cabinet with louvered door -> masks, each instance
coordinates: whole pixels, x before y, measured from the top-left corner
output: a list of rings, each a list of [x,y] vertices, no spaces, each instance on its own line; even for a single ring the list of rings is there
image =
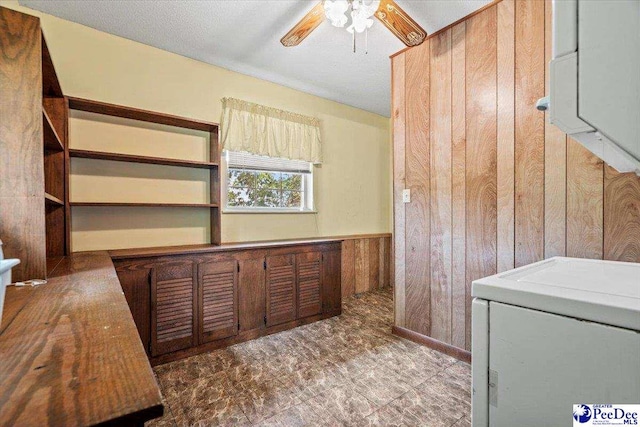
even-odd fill
[[[197,296],[196,275],[196,268],[194,262],[165,263],[154,267],[152,271],[151,301],[152,305],[151,320],[151,355],[155,356],[191,347],[197,344],[195,339],[196,303]]]
[[[266,322],[267,326],[275,325],[291,321],[296,319],[297,311],[296,303],[297,301],[296,293],[295,270],[295,255],[270,256],[266,258],[266,296],[267,300],[266,307]]]
[[[198,265],[199,288],[199,302],[200,306],[199,315],[199,333],[200,343],[208,342],[236,335],[238,331],[238,263],[234,260],[228,261],[202,263]]]
[[[322,312],[322,253],[318,252],[309,252],[307,253],[296,254],[297,285],[298,311],[298,318],[302,318],[319,314]]]

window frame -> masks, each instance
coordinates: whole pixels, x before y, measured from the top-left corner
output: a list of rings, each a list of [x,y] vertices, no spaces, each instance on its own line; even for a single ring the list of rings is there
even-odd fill
[[[315,176],[314,165],[312,164],[310,169],[311,173],[302,173],[302,182],[304,198],[304,204],[302,208],[279,207],[249,207],[245,206],[239,207],[228,206],[229,176],[229,170],[226,151],[222,151],[221,156],[220,167],[222,185],[221,192],[221,201],[222,213],[229,214],[313,214],[317,213],[315,206]],[[279,173],[293,173],[288,171],[274,170],[264,171],[266,172]]]

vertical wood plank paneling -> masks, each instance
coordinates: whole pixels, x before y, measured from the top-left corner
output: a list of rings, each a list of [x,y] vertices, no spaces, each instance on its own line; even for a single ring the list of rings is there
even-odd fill
[[[452,267],[451,246],[451,194],[452,184],[451,177],[452,169],[451,148],[451,29],[433,37],[430,44],[430,167],[431,174],[430,187],[430,243],[431,323],[431,337],[449,343],[451,339],[451,271]]]
[[[368,239],[357,239],[355,242],[355,293],[357,294],[368,291],[370,288],[369,282],[370,278],[369,273],[369,250]]]
[[[466,307],[470,307],[471,299],[470,285],[473,280],[496,273],[496,234],[497,212],[496,177],[497,99],[496,77],[497,67],[496,49],[497,45],[497,20],[496,7],[494,6],[467,20],[466,33],[466,118],[473,118],[466,121],[467,148],[466,153],[466,178],[467,236],[466,267],[467,281]],[[466,315],[466,348],[470,349],[470,316]]]
[[[571,257],[577,257],[601,259],[603,254],[603,162],[577,142],[569,137],[567,148],[567,255]]]
[[[406,270],[405,283],[405,323],[408,328],[419,333],[430,334],[430,294],[429,229],[430,216],[428,196],[430,183],[429,166],[429,127],[430,123],[429,110],[429,61],[430,41],[428,40],[421,45],[406,52],[406,166],[406,186],[411,190],[411,203],[405,205],[406,244],[405,249]]]
[[[351,239],[343,240],[341,254],[342,259],[341,264],[341,276],[342,297],[345,298],[354,294],[355,294],[355,240]]]
[[[605,166],[604,201],[604,259],[632,262],[640,262],[640,178],[633,173],[621,174],[609,166]]]
[[[466,129],[465,110],[466,106],[465,97],[465,58],[466,54],[465,47],[466,23],[462,22],[452,28],[452,70],[452,103],[451,107],[452,143],[452,281],[452,344],[463,349],[465,345],[466,289],[466,208],[465,181]]]
[[[393,58],[392,63],[392,104],[393,148],[393,177],[394,207],[394,241],[393,245],[394,265],[394,309],[395,325],[405,327],[405,205],[402,200],[402,191],[405,187],[405,124],[406,120],[405,111],[405,52]]]
[[[380,244],[379,257],[379,266],[380,268],[378,282],[376,288],[380,289],[391,285],[390,280],[390,238],[386,237],[379,239]]]
[[[395,291],[396,265],[394,261],[395,259],[393,248],[394,243],[393,238],[389,237],[389,243],[387,247],[389,251],[387,258],[387,262],[389,263],[387,271],[388,275],[387,285],[392,287],[394,291],[395,296]],[[394,303],[394,313],[396,308]]]
[[[345,238],[342,243],[341,258],[341,277],[342,283],[341,290],[343,299],[355,294],[379,289],[390,285],[390,275],[391,255],[390,250],[391,238],[385,235],[379,236],[369,236],[361,238],[357,236],[350,236]]]
[[[369,274],[367,290],[368,291],[376,289],[379,287],[380,279],[380,239],[376,238],[367,239],[369,259]]]
[[[515,37],[515,191],[515,265],[520,266],[541,260],[544,256],[544,114],[535,108],[536,101],[544,95],[545,68],[544,63],[544,24],[545,2],[537,0],[518,0],[516,4]]]
[[[394,173],[395,202],[406,230],[406,243],[397,254],[396,265],[402,268],[407,291],[395,306],[403,308],[406,322],[398,325],[460,348],[470,348],[470,285],[473,280],[547,257],[562,255],[640,262],[640,178],[634,175],[620,174],[605,165],[587,150],[546,122],[544,114],[536,111],[535,103],[548,87],[547,62],[551,54],[551,17],[550,0],[503,0],[426,41],[433,44],[405,51],[399,61],[405,67],[402,80],[394,76],[394,106],[401,106],[406,119],[398,125],[402,114],[394,107],[394,139],[405,144],[393,148],[405,160]],[[448,280],[451,286],[450,331],[447,317],[442,315],[442,287]],[[443,41],[450,33],[450,99],[447,94],[448,75],[439,59],[445,55]],[[406,185],[412,189],[412,203],[402,206],[400,190]],[[450,252],[446,243],[447,212],[450,212]],[[442,186],[449,178],[451,187],[449,195]],[[450,153],[442,153],[450,137]],[[451,265],[451,279],[442,276]],[[445,133],[448,122],[451,129],[450,136]],[[404,89],[397,87],[403,81]]]
[[[515,139],[514,95],[515,51],[515,0],[503,0],[497,7],[498,23],[497,34],[497,64],[498,72],[497,95],[498,108],[497,135],[497,266],[498,273],[514,268],[515,199],[514,195]]]
[[[548,112],[545,112],[545,181],[544,188],[545,206],[544,215],[545,245],[544,250],[545,258],[556,256],[562,256],[566,254],[566,147],[566,135],[555,126],[550,124],[548,118]],[[545,0],[545,78],[546,94],[550,92],[549,79],[549,65],[552,55],[552,0]]]

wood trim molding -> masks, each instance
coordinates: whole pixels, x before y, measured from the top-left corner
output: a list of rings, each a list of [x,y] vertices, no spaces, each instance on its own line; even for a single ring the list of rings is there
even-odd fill
[[[448,355],[466,363],[471,363],[471,352],[467,351],[445,343],[427,336],[407,329],[402,327],[394,326],[392,328],[392,334],[419,344],[423,345],[432,349]]]
[[[373,233],[371,234],[357,234],[353,235],[335,236],[331,236],[326,238],[344,240],[365,239],[386,238],[391,238],[393,233]]]
[[[441,29],[429,35],[425,39],[425,41],[430,39],[441,34],[472,17],[482,12],[503,1],[504,0],[494,0],[477,10],[471,13]],[[415,46],[410,46],[400,50],[389,56],[393,58],[398,55],[414,47]]]
[[[393,233],[372,233],[370,234],[355,234],[351,235],[331,236],[309,237],[304,238],[284,239],[280,239],[276,241],[280,242],[297,241],[303,240],[307,240],[311,241],[316,240],[348,240],[363,239],[384,238],[386,237],[391,238]],[[237,241],[235,242],[224,242],[223,245],[231,245],[258,244],[272,241],[259,241],[241,242]]]

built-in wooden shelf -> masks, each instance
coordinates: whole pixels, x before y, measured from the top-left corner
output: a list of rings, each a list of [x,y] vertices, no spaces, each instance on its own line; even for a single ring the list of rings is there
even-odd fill
[[[182,117],[161,113],[144,110],[131,107],[117,105],[96,101],[72,97],[68,97],[69,105],[70,109],[135,120],[160,124],[209,132],[217,130],[218,124],[211,122],[200,121]]]
[[[145,207],[171,207],[194,208],[217,208],[219,204],[203,203],[155,203],[133,202],[70,202],[70,205],[74,207]]]
[[[209,134],[209,161],[195,161],[94,151],[73,149],[68,151],[68,157],[84,158],[159,165],[207,169],[209,173],[209,200],[214,201],[220,200],[220,170],[219,166],[220,154],[218,140],[219,127],[217,123],[197,120],[125,106],[78,98],[68,97],[67,99],[69,109],[139,121],[205,132]],[[141,207],[164,208],[204,208],[209,209],[210,223],[210,242],[218,246],[221,242],[221,210],[217,203],[181,203],[105,202],[71,202],[68,206],[79,207]]]
[[[64,206],[64,202],[58,198],[50,194],[45,192],[45,202],[48,203],[55,205]]]
[[[42,79],[43,77],[42,88],[44,97],[54,97],[61,98],[64,96],[51,58],[44,35],[42,35]]]
[[[70,149],[69,152],[70,157],[107,160],[125,162],[151,164],[182,167],[208,169],[218,167],[218,163],[186,160],[167,158],[154,157],[104,152],[76,149]]]
[[[44,180],[45,236],[46,244],[45,251],[47,268],[45,273],[37,277],[49,276],[61,258],[70,253],[70,222],[68,204],[68,158],[65,151],[68,146],[68,108],[44,35],[41,34],[42,47],[41,58],[42,86],[42,133],[44,156]]]
[[[45,109],[43,107],[42,111],[43,119],[43,129],[44,149],[51,151],[64,151],[64,147],[62,141],[54,127],[51,120],[48,115]]]

